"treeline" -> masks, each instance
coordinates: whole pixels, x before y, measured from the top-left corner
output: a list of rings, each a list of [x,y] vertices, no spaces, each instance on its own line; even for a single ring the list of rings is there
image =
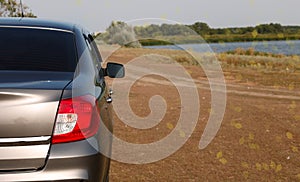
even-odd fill
[[[300,33],[300,26],[283,26],[279,23],[261,24],[254,27],[244,27],[224,28],[210,28],[206,23],[198,22],[197,22],[192,25],[186,25],[190,28],[196,32],[201,35],[205,35],[224,34],[244,34],[256,32],[259,34],[276,34],[280,33],[285,34],[295,34]]]
[[[162,38],[165,40],[169,40],[173,42],[180,43],[200,43],[204,40],[207,42],[229,42],[252,41],[259,41],[282,40],[300,40],[300,26],[283,26],[278,23],[263,24],[252,27],[244,27],[222,28],[211,28],[208,24],[201,22],[197,22],[191,25],[170,24],[166,24],[158,25],[153,24],[146,26],[138,26],[134,27],[134,31],[138,38],[149,38],[151,39],[139,41],[144,45],[168,44],[164,41],[158,41],[156,40]],[[198,34],[204,38],[201,40],[198,37],[197,41],[194,36]]]

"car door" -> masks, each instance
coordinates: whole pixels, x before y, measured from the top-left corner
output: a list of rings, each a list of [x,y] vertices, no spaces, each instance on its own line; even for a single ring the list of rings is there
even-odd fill
[[[104,71],[101,66],[102,60],[97,46],[93,39],[93,37],[89,34],[85,34],[84,36],[89,48],[90,53],[93,60],[92,60],[95,67],[99,74],[96,75],[95,82],[95,90],[101,90],[101,92],[96,96],[97,100],[98,110],[100,115],[101,121],[99,134],[98,138],[100,143],[100,147],[101,153],[108,157],[103,161],[108,165],[104,165],[107,169],[102,170],[102,172],[106,171],[107,172],[109,171],[111,150],[112,144],[112,134],[113,130],[112,119],[112,108],[111,104],[112,100],[110,93],[108,90],[107,85],[105,81],[105,77]],[[94,92],[97,94],[97,91]]]

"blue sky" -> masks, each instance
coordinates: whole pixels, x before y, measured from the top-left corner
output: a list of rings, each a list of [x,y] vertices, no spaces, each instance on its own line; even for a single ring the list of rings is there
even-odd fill
[[[50,0],[23,0],[23,3],[29,6],[38,17],[66,21],[77,22],[87,27],[93,31],[98,31],[105,30],[113,20],[130,21],[130,20],[148,18],[159,18],[172,20],[184,24],[191,24],[197,21],[206,22],[212,27],[250,26],[265,23],[275,22],[287,25],[300,25],[300,12],[298,7],[300,7],[300,1],[296,0]]]

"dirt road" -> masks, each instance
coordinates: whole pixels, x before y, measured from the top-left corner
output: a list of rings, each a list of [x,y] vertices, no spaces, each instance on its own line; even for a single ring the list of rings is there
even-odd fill
[[[198,146],[211,111],[211,91],[206,76],[199,66],[185,66],[186,70],[193,78],[199,92],[200,111],[197,126],[185,145],[176,152],[165,159],[153,163],[140,165],[121,163],[117,161],[112,161],[110,176],[111,181],[300,181],[300,112],[300,94],[298,85],[292,88],[263,85],[259,81],[243,82],[239,75],[247,76],[244,71],[239,72],[228,70],[224,70],[227,89],[226,93],[227,99],[225,115],[220,129],[210,145],[201,151]],[[126,125],[115,115],[115,136],[132,143],[145,144],[157,141],[165,137],[172,132],[180,116],[181,105],[179,93],[175,86],[167,79],[157,76],[149,75],[135,82],[130,91],[129,98],[131,108],[135,114],[141,117],[146,117],[151,113],[148,104],[150,98],[155,95],[159,95],[165,99],[167,106],[167,111],[161,122],[153,128],[144,130],[136,129]],[[122,57],[123,63],[135,57],[125,51],[112,56],[110,60],[118,60]],[[264,75],[249,71],[249,78],[255,73],[257,78],[264,79]],[[277,82],[269,78],[269,82]],[[179,136],[185,134],[178,131]]]

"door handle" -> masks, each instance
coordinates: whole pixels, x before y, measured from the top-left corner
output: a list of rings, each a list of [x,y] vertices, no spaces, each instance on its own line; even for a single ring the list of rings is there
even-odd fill
[[[107,104],[108,103],[112,103],[113,100],[111,96],[108,96],[106,99]]]

